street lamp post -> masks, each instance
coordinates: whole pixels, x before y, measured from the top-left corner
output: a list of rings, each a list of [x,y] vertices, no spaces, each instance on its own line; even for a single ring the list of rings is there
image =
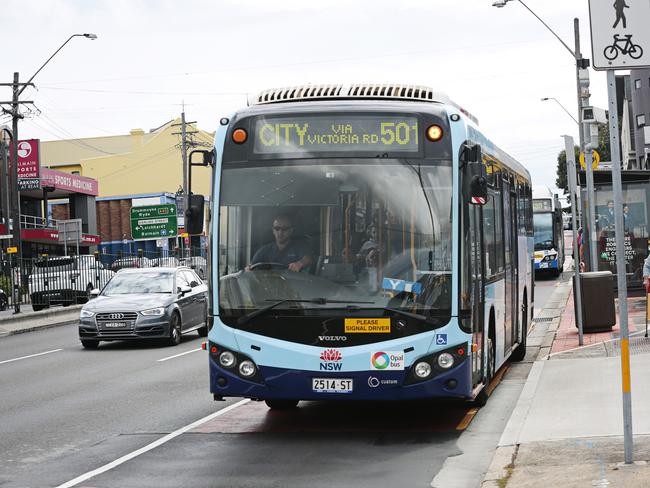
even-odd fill
[[[578,115],[580,150],[585,154],[587,189],[587,220],[589,233],[583,233],[587,238],[589,245],[590,265],[591,271],[597,271],[597,261],[594,196],[594,185],[592,163],[592,148],[590,130],[590,124],[583,123],[582,108],[588,106],[589,94],[589,77],[588,73],[589,59],[583,58],[580,51],[579,28],[579,20],[574,18],[575,50],[571,49],[540,17],[521,0],[516,0],[543,24],[574,58],[576,63],[576,74],[578,106]],[[498,8],[504,7],[507,3],[515,0],[496,0],[492,5]]]
[[[576,124],[580,125],[580,123],[575,118],[556,98],[552,97],[545,97],[540,99],[542,100],[540,101],[545,101],[552,100],[556,102],[571,118]]]
[[[18,175],[17,171],[18,161],[18,120],[23,117],[19,111],[20,104],[29,102],[20,102],[19,98],[23,91],[29,86],[33,86],[32,80],[67,43],[75,37],[84,37],[92,40],[97,39],[97,35],[91,33],[73,34],[51,55],[25,83],[19,83],[19,73],[14,71],[14,76],[13,83],[6,83],[0,84],[0,86],[11,86],[13,93],[11,104],[11,110],[2,110],[12,116],[12,165],[9,184],[5,191],[11,195],[11,214],[13,222],[13,229],[12,236],[13,246],[17,248],[18,262],[18,278],[15,282],[14,287],[14,300],[15,308],[14,313],[20,313],[20,288],[22,260],[22,242],[20,234],[20,193],[18,187]]]

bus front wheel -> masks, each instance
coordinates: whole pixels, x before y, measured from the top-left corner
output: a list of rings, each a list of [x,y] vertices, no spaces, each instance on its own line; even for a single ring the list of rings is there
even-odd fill
[[[300,400],[269,399],[264,401],[271,410],[286,410],[296,408]]]

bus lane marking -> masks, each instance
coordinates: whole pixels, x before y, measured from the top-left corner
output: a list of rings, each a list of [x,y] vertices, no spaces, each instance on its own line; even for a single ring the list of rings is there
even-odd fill
[[[57,488],[70,488],[112,469],[155,448],[160,446],[176,437],[232,410],[244,405],[250,401],[250,399],[244,399],[222,409],[174,431],[141,448],[123,456],[105,465],[81,475],[56,487]]]
[[[156,360],[158,361],[156,362],[162,362],[175,358],[189,354],[195,352],[203,350],[201,349],[203,348],[198,348],[196,349],[190,350],[182,353]]]
[[[61,351],[64,350],[62,348],[29,355],[16,358],[0,361],[0,365],[3,364],[12,362],[25,359],[31,358],[48,354]]]

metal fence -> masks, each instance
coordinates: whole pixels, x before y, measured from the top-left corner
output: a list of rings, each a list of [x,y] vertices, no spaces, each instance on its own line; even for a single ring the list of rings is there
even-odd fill
[[[190,267],[203,279],[208,279],[207,260],[201,249],[185,249],[184,253],[160,251],[156,252],[144,252],[140,250],[134,254],[119,253],[115,254],[98,253],[87,255],[74,255],[60,256],[44,255],[37,258],[25,258],[21,260],[10,253],[0,264],[0,311],[11,307],[17,309],[20,304],[31,304],[34,310],[40,310],[58,304],[65,306],[87,302],[93,289],[102,289],[116,272],[124,268],[171,267],[182,265]]]

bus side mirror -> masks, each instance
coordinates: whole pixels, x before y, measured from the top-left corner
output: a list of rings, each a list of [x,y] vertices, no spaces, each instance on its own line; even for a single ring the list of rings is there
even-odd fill
[[[190,166],[214,166],[214,151],[200,150],[192,150],[189,155],[189,162]],[[195,159],[199,159],[195,155],[201,155],[200,161],[195,161]]]
[[[486,178],[482,176],[474,175],[470,183],[470,199],[469,203],[473,205],[478,205],[480,206],[485,205],[488,201],[488,195],[487,182]]]
[[[190,194],[185,213],[185,223],[184,227],[186,232],[190,235],[200,234],[203,232],[204,212],[204,195]]]
[[[481,146],[478,143],[473,145],[464,145],[463,151],[462,184],[463,194],[466,202],[473,205],[485,205],[488,200],[488,193],[486,173],[486,168],[483,162]]]

